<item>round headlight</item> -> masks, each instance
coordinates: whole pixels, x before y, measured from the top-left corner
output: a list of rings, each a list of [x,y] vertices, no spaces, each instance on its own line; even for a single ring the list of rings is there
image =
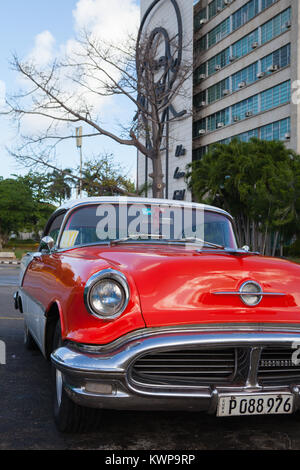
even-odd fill
[[[108,316],[114,315],[120,311],[124,303],[125,297],[124,289],[116,281],[108,279],[104,279],[95,284],[91,289],[89,296],[90,304],[93,310],[101,315]]]
[[[129,300],[129,291],[127,282],[125,276],[117,271],[111,269],[107,269],[95,274],[95,275],[90,278],[86,285],[85,292],[85,302],[86,306],[91,313],[102,319],[112,319],[118,317],[125,309]]]
[[[257,283],[253,281],[246,281],[241,287],[239,291],[240,292],[240,296],[242,300],[246,305],[251,306],[255,306],[259,304],[262,298],[261,294],[262,290],[261,286]]]

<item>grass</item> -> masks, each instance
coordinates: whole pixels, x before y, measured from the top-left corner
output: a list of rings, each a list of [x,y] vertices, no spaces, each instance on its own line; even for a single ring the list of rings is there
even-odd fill
[[[24,249],[16,248],[15,253],[15,255],[17,259],[21,259],[26,253],[32,251],[36,251],[36,250],[31,248],[29,249]]]
[[[34,252],[38,250],[39,243],[29,241],[25,240],[20,242],[18,241],[11,241],[0,251],[5,252],[14,252],[17,259],[21,259],[27,252]]]

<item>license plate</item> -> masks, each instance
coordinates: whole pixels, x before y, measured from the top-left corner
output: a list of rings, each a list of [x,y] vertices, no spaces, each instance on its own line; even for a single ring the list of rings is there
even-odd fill
[[[219,396],[217,412],[217,416],[221,417],[230,416],[263,415],[270,414],[289,414],[293,413],[294,397],[292,394],[286,393],[281,394],[261,394],[253,395]]]

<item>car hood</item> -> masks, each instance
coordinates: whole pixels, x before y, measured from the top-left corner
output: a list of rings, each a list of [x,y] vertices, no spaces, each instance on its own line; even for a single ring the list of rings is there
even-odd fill
[[[124,245],[102,250],[96,255],[111,266],[129,275],[134,280],[140,300],[142,312],[146,325],[150,327],[167,325],[218,323],[300,323],[300,265],[285,260],[248,254],[242,255],[232,255],[222,251],[210,252],[166,246]],[[285,294],[280,296],[265,295],[257,307],[248,307],[242,301],[239,295],[215,295],[221,291],[236,292],[244,282],[252,279],[260,284],[264,292]]]

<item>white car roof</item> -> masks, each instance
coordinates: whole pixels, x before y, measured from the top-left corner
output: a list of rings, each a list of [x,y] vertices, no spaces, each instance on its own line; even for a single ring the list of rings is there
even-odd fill
[[[73,200],[66,201],[63,205],[58,208],[55,212],[62,210],[69,210],[75,207],[83,205],[105,203],[126,203],[155,204],[173,206],[188,207],[192,207],[201,208],[207,211],[217,212],[222,214],[232,219],[232,217],[229,213],[222,209],[214,206],[192,202],[164,199],[145,198],[139,197],[115,196],[104,196],[100,197],[96,197],[80,198]]]

